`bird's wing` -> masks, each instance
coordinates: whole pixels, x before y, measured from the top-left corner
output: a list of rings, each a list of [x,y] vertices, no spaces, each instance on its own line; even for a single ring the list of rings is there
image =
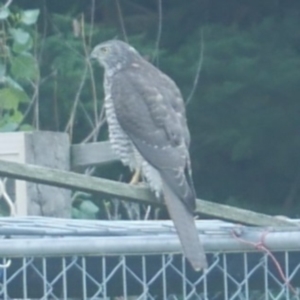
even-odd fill
[[[192,212],[195,207],[195,194],[192,183],[189,152],[186,143],[186,128],[182,126],[182,116],[177,113],[170,103],[170,97],[174,96],[171,89],[164,86],[157,76],[153,76],[151,73],[138,68],[133,70],[129,68],[125,71],[116,74],[112,82],[112,87],[111,91],[117,118],[122,128],[130,138],[143,157],[154,167],[159,171],[162,177],[173,190],[177,196]]]
[[[181,93],[179,89],[173,80],[169,77],[153,66],[153,65],[146,61],[143,61],[142,63],[149,71],[151,68],[150,76],[155,77],[159,80],[161,85],[168,94],[168,97],[166,97],[166,101],[169,101],[169,104],[177,115],[179,121],[180,121],[185,141],[188,148],[190,144],[190,135],[187,124],[186,115],[186,111],[184,102]]]
[[[191,173],[190,160],[187,142],[187,127],[183,126],[182,119],[186,114],[179,114],[173,107],[169,97],[173,97],[174,93],[170,87],[164,84],[164,81],[160,80],[159,74],[142,68],[137,67],[134,69],[128,69],[114,76],[112,88],[112,97],[114,104],[116,115],[120,125],[132,141],[145,160],[158,170],[162,178],[163,184],[163,190],[168,210],[177,230],[185,255],[189,260],[194,268],[198,270],[206,267],[206,260],[202,244],[200,242],[198,234],[193,218],[193,212],[195,205],[195,193],[193,187]]]

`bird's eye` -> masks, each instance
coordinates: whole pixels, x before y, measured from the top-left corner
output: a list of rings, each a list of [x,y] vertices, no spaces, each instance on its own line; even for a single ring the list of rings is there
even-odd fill
[[[108,53],[108,48],[107,47],[104,47],[100,48],[100,51],[105,54],[106,53]]]

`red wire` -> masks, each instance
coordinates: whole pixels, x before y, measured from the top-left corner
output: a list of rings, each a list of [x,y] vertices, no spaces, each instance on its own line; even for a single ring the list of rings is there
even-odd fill
[[[242,243],[246,244],[251,245],[256,249],[264,252],[271,257],[272,260],[279,273],[279,274],[284,282],[295,295],[298,295],[298,293],[296,289],[292,286],[286,276],[285,276],[283,271],[279,263],[275,257],[272,253],[264,244],[265,238],[269,231],[265,231],[262,235],[261,239],[258,243],[250,242],[239,237],[235,231],[233,229],[232,232],[231,232],[234,238]]]

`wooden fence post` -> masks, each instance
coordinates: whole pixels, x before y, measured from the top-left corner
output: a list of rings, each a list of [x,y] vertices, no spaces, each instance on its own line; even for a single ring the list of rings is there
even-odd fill
[[[25,163],[48,167],[63,170],[70,170],[70,144],[68,135],[64,133],[52,132],[26,132],[0,133],[0,159],[7,160],[14,162]],[[10,180],[6,185],[6,189],[10,197],[15,202],[16,212],[17,216],[32,215],[62,217],[67,218],[71,217],[71,191],[69,190],[41,184],[37,184],[18,180]]]

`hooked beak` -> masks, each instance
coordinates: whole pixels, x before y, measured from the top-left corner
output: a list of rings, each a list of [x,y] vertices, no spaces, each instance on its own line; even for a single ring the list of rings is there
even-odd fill
[[[92,51],[89,58],[91,59],[89,60],[93,60],[97,59],[98,55],[97,56],[98,51],[98,47],[95,47]]]
[[[90,54],[89,58],[90,60],[94,60],[98,58],[97,57],[96,48],[95,50],[94,48]]]

